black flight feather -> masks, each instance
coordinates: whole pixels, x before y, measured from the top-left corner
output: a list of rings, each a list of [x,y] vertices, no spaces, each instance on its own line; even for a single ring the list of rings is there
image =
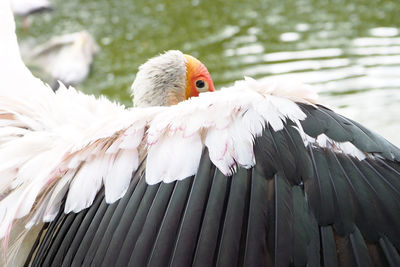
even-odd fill
[[[192,263],[197,241],[198,235],[200,232],[203,215],[207,201],[212,179],[211,172],[212,174],[212,164],[208,156],[207,150],[205,150],[201,159],[198,172],[194,179],[192,189],[183,215],[173,253],[172,252],[171,266],[188,266]]]
[[[309,152],[310,158],[313,163],[314,171],[314,176],[309,178],[304,181],[304,188],[309,200],[309,203],[319,223],[322,225],[333,224],[335,217],[335,199],[333,194],[334,190],[333,190],[331,181],[330,176],[329,167],[328,163],[326,159],[326,153],[324,150],[313,148],[309,145]]]
[[[304,191],[298,186],[292,186],[293,210],[293,215],[294,219],[293,224],[293,234],[294,238],[293,245],[293,261],[295,266],[317,266],[320,262],[320,252],[319,254],[320,245],[319,228],[316,220],[308,205]]]
[[[374,194],[375,194],[376,202],[379,206],[376,215],[376,221],[381,223],[379,225],[382,232],[391,237],[391,241],[398,247],[400,247],[400,213],[399,200],[398,196],[394,193],[388,185],[384,183],[378,175],[371,169],[369,164],[365,160],[358,163],[359,170],[362,174],[362,176],[366,181]]]
[[[335,220],[334,224],[335,230],[341,235],[346,235],[354,231],[355,205],[346,175],[346,174],[338,159],[336,154],[328,150],[325,151],[329,170],[329,174],[328,176],[330,180],[334,194],[335,206]]]
[[[73,260],[77,252],[81,246],[82,242],[85,237],[85,236],[90,234],[90,230],[89,232],[88,229],[92,223],[93,222],[95,221],[95,216],[101,203],[102,198],[98,196],[97,196],[92,204],[93,208],[89,209],[83,220],[83,221],[80,225],[77,233],[67,252],[63,261],[63,265],[71,266]],[[100,194],[102,193],[101,191]]]
[[[65,220],[60,227],[57,232],[47,253],[46,252],[46,257],[44,258],[43,265],[45,266],[49,266],[53,264],[53,260],[63,240],[74,220],[74,218],[78,215],[74,213],[71,213],[67,215]],[[57,263],[60,267],[61,263],[61,262]]]
[[[383,251],[384,255],[385,254],[388,264],[389,262],[390,267],[396,267],[400,266],[400,259],[399,250],[396,250],[396,249],[386,237],[382,237],[379,241],[380,246]]]
[[[232,176],[232,180],[229,197],[226,210],[226,214],[222,228],[222,233],[220,239],[217,261],[217,266],[238,266],[240,243],[245,214],[246,196],[250,178],[249,176],[251,173],[245,169],[239,168],[238,172]]]
[[[130,195],[126,195],[123,197],[124,203],[126,198],[127,202],[125,209],[120,217],[114,216],[110,222],[109,226],[107,229],[111,235],[108,239],[104,239],[107,233],[103,236],[104,244],[100,243],[97,246],[105,246],[108,250],[102,255],[104,264],[115,264],[119,253],[115,253],[120,251],[123,244],[123,241],[125,238],[135,217],[142,199],[143,199],[147,188],[148,187],[144,179],[144,174],[138,182],[137,186],[134,187],[134,191]],[[105,251],[101,247],[100,247],[101,251]]]
[[[349,238],[350,240],[351,246],[353,250],[353,254],[357,265],[355,266],[361,267],[365,267],[372,266],[372,262],[369,253],[368,249],[362,236],[360,232],[356,227],[354,233],[350,234]]]
[[[88,210],[87,209],[82,212],[77,214],[78,215],[74,218],[73,222],[68,230],[68,231],[59,247],[57,252],[52,262],[56,265],[59,266],[63,265],[64,258],[72,244],[73,241],[76,236],[77,232],[80,227],[83,220]]]
[[[120,218],[125,211],[130,200],[130,196],[138,189],[138,185],[140,178],[143,178],[143,173],[142,175],[139,171],[132,179],[131,183],[124,197],[118,201],[117,207],[113,213],[111,218],[104,233],[100,242],[97,249],[95,257],[103,260],[103,258],[106,254],[108,248],[111,243],[111,239],[116,235],[115,231],[116,227],[122,223]],[[133,212],[133,210],[130,211]]]
[[[193,263],[194,266],[211,266],[215,264],[216,260],[218,245],[220,241],[221,231],[225,217],[225,213],[229,197],[231,178],[225,176],[218,170],[216,170],[213,180],[202,224],[201,230],[199,235]]]
[[[318,105],[318,108],[311,107],[308,109],[313,111],[309,113],[311,113],[313,118],[317,119],[323,130],[322,134],[323,133],[336,141],[343,142],[348,141],[352,141],[354,138],[349,128],[350,124],[344,123],[342,121],[338,120],[336,114],[327,112],[329,110],[324,107]],[[310,128],[309,124],[313,123],[310,118],[306,118],[304,125],[306,125],[306,128]],[[311,136],[316,137],[315,134]],[[315,120],[314,123],[315,125]]]
[[[161,224],[160,229],[157,235],[154,248],[152,248],[148,263],[149,266],[157,266],[162,267],[166,265],[170,260],[170,258],[176,238],[180,221],[186,204],[193,179],[185,179],[176,183],[176,184],[167,208],[166,213]]]
[[[97,195],[98,200],[94,200],[97,202],[99,200],[101,201],[99,206],[95,211],[94,216],[90,223],[90,224],[86,230],[85,234],[79,245],[78,250],[77,250],[71,265],[74,266],[81,266],[94,239],[97,231],[98,230],[103,218],[106,211],[109,207],[106,203],[104,197],[103,192]]]
[[[261,175],[255,170],[253,170],[251,180],[250,200],[249,207],[249,212],[247,224],[247,228],[245,252],[243,266],[263,266],[268,264],[266,255],[268,255],[267,239],[268,227],[268,223],[267,219],[268,213],[268,208],[266,194],[267,196],[267,179]],[[272,262],[270,262],[271,266]]]
[[[346,175],[345,175],[352,193],[352,199],[354,200],[355,210],[355,221],[358,227],[368,240],[376,242],[379,238],[379,234],[381,226],[384,222],[381,216],[377,216],[377,214],[381,214],[380,204],[378,198],[374,192],[373,189],[365,178],[362,172],[359,171],[357,166],[359,162],[357,159],[354,163],[351,158],[343,155],[337,155],[338,160],[341,162],[341,165],[345,171]]]
[[[293,234],[294,218],[293,203],[292,190],[286,179],[283,174],[279,173],[274,176],[275,186],[275,240],[274,261],[276,266],[289,266],[289,264],[293,262],[293,244],[294,238]]]
[[[291,149],[295,159],[296,163],[296,168],[299,180],[303,181],[311,177],[313,177],[314,173],[314,168],[307,149],[304,145],[304,143],[298,131],[294,127],[293,123],[288,123],[288,126],[283,129],[286,133],[288,142],[292,143]]]
[[[321,249],[321,265],[325,267],[337,267],[338,265],[338,258],[335,239],[334,236],[334,232],[332,228],[332,226],[321,226],[319,229],[320,233]]]
[[[116,203],[109,205],[106,204],[104,198],[104,204],[107,205],[106,211],[101,219],[100,223],[95,231],[95,234],[89,247],[83,261],[83,265],[90,265],[93,260],[96,254],[97,249],[108,226],[116,207],[117,207]]]
[[[275,160],[277,159],[276,152],[276,147],[272,138],[271,130],[267,126],[263,132],[262,136],[256,138],[254,146],[254,152],[257,163],[255,167],[259,173],[266,177],[273,177],[275,173],[276,173],[278,169],[282,169],[280,164]]]
[[[138,210],[134,217],[134,218],[130,225],[129,230],[126,234],[121,240],[122,245],[120,251],[114,251],[114,253],[118,255],[118,257],[115,263],[110,266],[127,266],[131,255],[139,236],[143,228],[148,213],[153,201],[156,194],[159,189],[160,184],[148,186],[138,208]],[[107,256],[114,260],[115,256],[111,253],[107,253],[106,257]],[[108,262],[107,257],[104,261],[100,262],[96,266],[102,265]]]
[[[136,243],[135,248],[134,248],[128,265],[131,266],[135,265],[138,266],[144,266],[146,265],[151,252],[160,226],[170,199],[170,197],[176,183],[161,184],[146,218],[146,221]]]
[[[53,238],[54,238],[55,234],[66,218],[62,211],[61,211],[60,211],[53,222],[48,225],[45,224],[44,227],[46,232],[41,242],[39,242],[37,251],[32,261],[32,266],[37,266],[41,265],[44,259],[46,254],[51,246]],[[61,208],[61,210],[63,210],[64,206],[64,203]],[[28,266],[27,261],[24,266]],[[35,247],[32,249],[36,249]]]
[[[275,157],[277,162],[282,163],[278,166],[282,172],[283,171],[286,177],[290,182],[292,184],[299,184],[299,178],[296,173],[296,161],[294,156],[293,151],[290,147],[290,143],[287,139],[285,132],[281,130],[276,132],[270,129],[271,136],[274,146],[276,150]],[[287,127],[289,126],[284,126]]]

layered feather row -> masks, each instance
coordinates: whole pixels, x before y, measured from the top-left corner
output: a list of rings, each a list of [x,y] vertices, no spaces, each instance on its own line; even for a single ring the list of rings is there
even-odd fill
[[[28,216],[27,228],[42,221],[51,221],[56,215],[66,195],[65,212],[78,212],[90,206],[96,194],[104,183],[106,200],[109,204],[122,197],[128,187],[133,172],[137,170],[140,154],[147,154],[146,181],[150,184],[180,180],[196,173],[204,145],[209,149],[211,161],[226,175],[231,175],[238,165],[248,168],[254,165],[253,140],[260,134],[267,123],[276,131],[282,130],[286,118],[298,124],[306,116],[295,103],[287,98],[279,96],[279,88],[267,83],[260,84],[249,78],[216,93],[205,93],[200,96],[170,107],[138,108],[126,109],[103,98],[98,99],[63,87],[55,94],[43,87],[31,101],[31,95],[22,90],[18,93],[7,94],[6,90],[0,91],[0,172],[2,176],[0,183],[1,194],[0,209],[0,237],[8,236],[13,220]],[[302,99],[296,96],[296,100],[308,103],[315,97],[310,90],[305,90]]]

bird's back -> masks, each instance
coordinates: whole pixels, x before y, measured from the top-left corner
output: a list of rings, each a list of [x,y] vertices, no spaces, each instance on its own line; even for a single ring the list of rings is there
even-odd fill
[[[136,173],[125,196],[113,205],[106,205],[103,192],[99,193],[93,205],[81,213],[65,215],[61,212],[54,221],[45,227],[46,231],[38,241],[35,252],[29,260],[34,266],[232,266],[399,266],[400,225],[400,173],[399,150],[388,142],[361,126],[323,107],[299,104],[301,108],[308,116],[301,124],[308,139],[308,144],[289,119],[281,131],[274,131],[271,126],[265,128],[262,135],[256,139],[254,146],[256,165],[249,169],[240,168],[233,176],[224,176],[211,161],[207,149],[203,152],[197,175],[180,181],[147,185],[142,171]],[[347,142],[355,145],[352,150],[342,144]],[[367,157],[362,158],[355,149]],[[323,135],[327,140],[321,141]]]

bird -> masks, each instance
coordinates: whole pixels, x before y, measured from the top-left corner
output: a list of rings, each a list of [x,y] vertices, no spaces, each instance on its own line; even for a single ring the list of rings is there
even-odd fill
[[[293,82],[262,81],[246,78],[229,87],[216,90],[208,70],[200,61],[177,50],[168,51],[149,60],[140,67],[132,86],[134,107],[126,108],[103,97],[96,98],[62,86],[56,93],[30,73],[20,58],[12,16],[4,4],[0,2],[0,35],[8,37],[0,45],[0,63],[0,200],[0,235],[9,265],[20,247],[29,245],[23,260],[27,266],[340,266],[399,266],[400,225],[400,150],[388,141],[354,121],[339,114],[321,104],[311,87]],[[34,242],[27,244],[22,240],[36,227]],[[10,235],[15,228],[17,237],[13,247],[7,251]]]
[[[78,32],[70,33],[52,37],[50,40],[27,51],[23,56],[25,63],[39,68],[51,78],[50,84],[53,90],[57,90],[60,80],[66,87],[71,86],[76,86],[83,82],[87,77],[89,75],[91,66],[95,55],[99,52],[100,48],[92,36],[87,31],[83,30]]]

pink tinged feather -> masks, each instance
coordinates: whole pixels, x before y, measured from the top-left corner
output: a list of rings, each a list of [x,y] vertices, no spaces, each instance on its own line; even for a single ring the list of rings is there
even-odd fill
[[[270,98],[272,103],[275,107],[285,118],[289,118],[291,120],[295,122],[300,120],[304,120],[306,117],[306,115],[300,108],[296,103],[288,99],[280,97],[271,96]]]
[[[63,199],[66,194],[68,191],[69,185],[76,172],[75,170],[71,170],[67,172],[59,179],[59,180],[54,188],[50,194],[51,196],[48,202],[43,204],[46,208],[43,217],[43,222],[49,222],[53,220],[58,213]]]
[[[46,205],[49,201],[51,197],[51,193],[47,194],[46,194],[43,199],[43,203],[40,206],[36,207],[36,211],[35,212],[31,218],[25,226],[26,229],[29,229],[36,224],[41,222],[43,217],[46,210]]]
[[[146,182],[151,185],[163,181],[167,183],[177,180],[181,180],[195,174],[197,170],[200,160],[203,147],[200,134],[198,133],[194,134],[189,137],[183,137],[182,132],[180,130],[171,136],[167,135],[163,136],[157,143],[149,147],[146,165]]]
[[[214,128],[208,130],[205,140],[205,144],[209,151],[209,155],[211,160],[216,166],[223,174],[228,176],[233,173],[233,167],[235,166],[235,162],[233,152],[232,141],[228,129],[219,130]]]
[[[77,169],[81,163],[81,162],[85,160],[90,156],[91,152],[89,149],[83,149],[83,150],[78,152],[69,159],[67,166],[68,169]]]
[[[201,128],[210,126],[210,123],[204,120],[204,115],[200,113],[201,114],[195,114],[185,121],[185,126],[183,130],[183,136],[185,137],[189,137],[198,132]]]
[[[88,207],[92,204],[95,197],[97,193],[100,189],[102,182],[102,177],[105,172],[103,162],[104,155],[100,155],[88,161],[83,162],[80,168],[77,172],[70,186],[66,200],[64,212],[68,213],[72,211],[74,212],[78,212]]]
[[[112,143],[107,149],[106,153],[109,154],[115,154],[119,151],[120,147],[120,145],[122,142],[122,137],[119,137],[119,138],[113,141]]]
[[[0,199],[2,198],[2,194],[10,189],[10,185],[15,178],[17,177],[18,169],[16,168],[10,168],[12,169],[2,170],[1,169],[1,174],[2,176],[0,180]]]
[[[250,108],[246,110],[242,116],[241,122],[243,125],[244,129],[247,129],[254,137],[259,136],[261,135],[263,131],[265,126],[265,122],[260,114],[256,112],[254,108]]]
[[[11,188],[15,188],[19,186],[24,182],[31,183],[34,181],[42,180],[40,178],[50,173],[53,166],[50,161],[49,163],[47,160],[51,160],[54,156],[51,151],[47,151],[33,157],[22,165],[19,169],[17,177],[11,184]]]
[[[21,218],[29,213],[38,195],[43,189],[49,181],[50,174],[57,164],[60,158],[61,150],[56,148],[53,150],[47,151],[36,156],[23,166],[18,174],[24,182],[19,189],[18,187],[13,193],[17,193],[22,197],[19,203],[13,204],[18,207],[15,216],[17,218]],[[46,162],[45,166],[42,162]]]
[[[28,136],[13,140],[4,144],[0,146],[0,171],[11,167],[20,166],[32,157],[42,152],[52,148],[53,143],[49,142],[48,143],[49,135],[44,134],[40,133],[33,133]]]
[[[127,129],[123,135],[123,138],[121,143],[120,146],[121,149],[136,149],[140,144],[143,138],[144,134],[144,128],[135,129],[134,127],[131,127]]]
[[[121,198],[126,192],[129,186],[133,172],[137,171],[138,165],[138,151],[135,149],[130,149],[128,150],[122,150],[118,153],[113,162],[109,166],[107,173],[104,178],[105,192],[105,198],[107,203],[112,203]]]
[[[241,166],[247,168],[251,168],[255,163],[255,158],[253,150],[254,137],[261,135],[262,131],[262,124],[260,116],[256,114],[251,114],[250,109],[242,117],[238,117],[233,123],[230,130],[234,146],[235,156],[236,156],[235,161]]]
[[[253,148],[254,137],[260,135],[262,132],[264,120],[251,109],[245,111],[232,122],[229,128],[220,130],[215,128],[208,129],[205,140],[205,144],[209,150],[210,160],[226,175],[231,175],[236,169],[238,163],[241,167],[249,168],[255,165],[255,160]]]
[[[256,106],[255,107],[256,110],[264,119],[273,129],[274,131],[278,131],[282,129],[283,129],[283,125],[282,118],[283,117],[271,103],[270,100],[265,100],[267,101],[258,102]]]
[[[155,117],[151,123],[146,136],[146,142],[148,145],[152,145],[156,143],[158,141],[168,128],[169,124],[173,119],[171,116],[172,113],[170,108],[163,113],[161,113]],[[170,107],[173,108],[175,107]]]
[[[0,239],[5,237],[7,240],[7,237],[10,233],[10,228],[14,219],[16,211],[16,207],[15,203],[18,203],[20,196],[17,194],[10,194],[4,199],[0,202]]]

